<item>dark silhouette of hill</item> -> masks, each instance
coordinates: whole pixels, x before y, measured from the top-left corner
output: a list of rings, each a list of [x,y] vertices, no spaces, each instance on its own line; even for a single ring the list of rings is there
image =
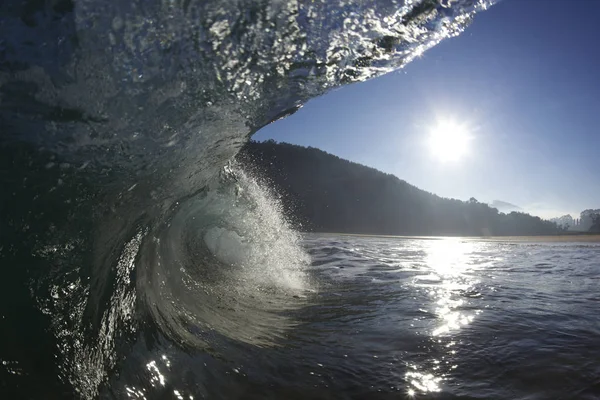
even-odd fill
[[[396,177],[362,165],[345,160],[315,148],[270,141],[264,142],[250,141],[236,157],[246,169],[265,177],[280,195],[285,212],[302,225],[300,229],[325,232],[402,235],[437,235],[460,236],[516,235],[549,235],[564,231],[557,224],[520,212],[503,213],[473,198],[468,201],[443,198],[420,189]]]

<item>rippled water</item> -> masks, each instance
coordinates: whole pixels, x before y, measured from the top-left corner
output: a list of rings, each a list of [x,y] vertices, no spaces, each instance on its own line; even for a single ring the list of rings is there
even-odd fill
[[[488,398],[501,399],[598,398],[600,394],[600,316],[599,278],[600,266],[600,246],[594,244],[526,243],[487,242],[457,239],[409,239],[319,236],[307,236],[306,243],[313,258],[312,270],[322,283],[317,305],[312,306],[305,336],[311,338],[307,353],[315,354],[307,364],[322,363],[324,368],[313,368],[317,378],[309,374],[309,382],[319,385],[332,397],[356,397],[359,393],[375,397],[391,397],[394,392],[419,398]]]
[[[140,340],[109,387],[101,392],[103,398],[135,398],[330,399],[464,398],[471,399],[594,399],[600,397],[600,338],[599,295],[600,245],[569,243],[512,243],[453,238],[384,238],[309,234],[304,237],[303,246],[311,256],[311,266],[307,268],[312,290],[295,294],[295,308],[284,310],[282,316],[288,323],[286,331],[268,343],[244,343],[236,338],[222,338],[218,346],[220,352],[183,350],[158,335],[151,340]],[[236,314],[243,322],[252,311],[240,309]]]

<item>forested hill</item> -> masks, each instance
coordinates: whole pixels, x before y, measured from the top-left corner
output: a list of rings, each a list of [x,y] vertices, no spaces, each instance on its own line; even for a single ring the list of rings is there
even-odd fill
[[[282,198],[285,211],[306,230],[326,232],[403,235],[487,236],[492,235],[544,235],[560,233],[561,229],[554,223],[519,212],[504,214],[474,199],[467,201],[443,198],[420,189],[396,177],[359,164],[348,161],[314,148],[274,142],[251,142],[246,145],[237,158],[245,167],[270,181]]]

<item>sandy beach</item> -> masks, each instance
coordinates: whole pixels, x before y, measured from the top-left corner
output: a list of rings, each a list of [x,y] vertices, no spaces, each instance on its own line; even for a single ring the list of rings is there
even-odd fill
[[[575,234],[559,235],[537,236],[487,236],[475,237],[471,236],[467,237],[455,236],[415,236],[362,234],[348,233],[337,233],[325,232],[323,233],[316,233],[322,235],[347,236],[372,237],[407,239],[440,240],[441,239],[452,239],[489,241],[512,242],[556,242],[575,243],[579,242],[594,243],[600,243],[600,234]]]

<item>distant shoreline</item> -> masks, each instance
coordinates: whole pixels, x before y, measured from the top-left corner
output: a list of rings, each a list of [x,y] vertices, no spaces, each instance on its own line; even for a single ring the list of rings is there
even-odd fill
[[[397,235],[360,234],[356,233],[315,232],[304,232],[310,234],[342,236],[371,237],[376,238],[416,239],[427,240],[454,239],[499,242],[562,242],[571,243],[575,242],[600,243],[600,234],[596,233],[579,233],[555,235],[535,236],[419,236]]]

